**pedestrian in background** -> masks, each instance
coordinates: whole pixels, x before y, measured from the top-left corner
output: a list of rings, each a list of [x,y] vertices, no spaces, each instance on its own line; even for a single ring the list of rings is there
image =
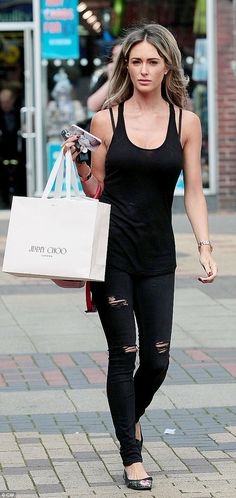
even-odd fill
[[[108,343],[109,357],[107,384],[108,399],[123,462],[125,483],[130,488],[138,490],[152,489],[152,477],[145,471],[142,461],[142,435],[140,419],[165,379],[169,363],[176,261],[175,246],[171,220],[171,210],[175,186],[182,167],[184,172],[185,192],[184,197],[186,211],[196,238],[201,264],[206,274],[198,279],[203,283],[213,282],[217,272],[216,264],[212,257],[212,247],[209,239],[207,207],[202,188],[200,156],[201,152],[201,128],[199,118],[193,112],[186,110],[187,100],[186,82],[181,65],[181,55],[174,37],[165,27],[155,24],[148,24],[129,32],[123,42],[109,86],[109,96],[102,110],[92,118],[91,132],[101,138],[102,144],[92,156],[92,165],[81,163],[75,145],[75,137],[68,139],[63,146],[65,151],[70,148],[86,195],[93,197],[96,192],[101,189],[100,201],[111,204],[111,214],[105,282],[92,282],[91,288]],[[137,350],[136,340],[135,317],[137,322],[139,342],[139,365],[134,375]]]
[[[17,104],[17,99],[14,91],[10,88],[3,88],[0,92],[0,195],[3,206],[7,208],[11,207],[12,195],[26,195],[26,182],[25,159],[25,150],[24,145],[20,131],[20,108]]]
[[[115,63],[121,47],[120,41],[117,40],[112,47],[111,59],[108,64],[104,67],[102,72],[94,85],[91,89],[90,94],[87,100],[87,108],[90,115],[100,110],[107,98],[110,81],[113,71]]]

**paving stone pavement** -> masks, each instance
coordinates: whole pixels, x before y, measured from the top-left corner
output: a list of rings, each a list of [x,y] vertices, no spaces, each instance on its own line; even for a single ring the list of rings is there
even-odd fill
[[[118,446],[109,412],[105,391],[107,364],[106,343],[96,314],[85,315],[84,290],[63,290],[46,280],[19,278],[1,273],[0,279],[0,498],[23,498],[40,497],[45,498],[130,497],[138,493],[124,487]],[[139,497],[164,498],[236,498],[236,272],[235,259],[236,237],[235,233],[236,215],[219,214],[209,216],[214,230],[212,236],[215,246],[215,255],[220,267],[220,274],[213,286],[203,286],[196,279],[201,272],[197,259],[196,245],[185,217],[181,215],[174,216],[178,258],[173,336],[170,367],[166,381],[154,399],[142,420],[144,439],[143,456],[147,470],[154,476],[153,491],[138,492]],[[9,213],[0,210],[0,252],[3,256]]]

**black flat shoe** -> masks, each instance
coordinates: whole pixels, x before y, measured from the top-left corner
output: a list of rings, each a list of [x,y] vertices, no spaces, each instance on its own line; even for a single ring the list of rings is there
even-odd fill
[[[147,477],[142,479],[129,479],[125,470],[124,471],[124,475],[123,475],[125,482],[126,486],[131,489],[136,490],[151,490],[152,488],[152,477],[150,476]]]

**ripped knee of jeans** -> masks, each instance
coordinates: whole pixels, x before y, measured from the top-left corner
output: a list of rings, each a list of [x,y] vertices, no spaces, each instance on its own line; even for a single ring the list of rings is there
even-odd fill
[[[156,342],[155,346],[156,346],[158,353],[161,354],[168,353],[170,348],[170,342],[168,341],[159,341],[161,342]]]
[[[114,296],[108,296],[107,300],[109,305],[114,308],[121,308],[129,305],[127,299],[123,298],[118,298]]]
[[[137,347],[136,345],[131,345],[133,346],[123,346],[123,351],[126,353],[136,353],[138,348]]]

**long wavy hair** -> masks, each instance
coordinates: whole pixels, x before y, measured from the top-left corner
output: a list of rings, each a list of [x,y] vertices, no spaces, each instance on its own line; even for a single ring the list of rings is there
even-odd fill
[[[133,46],[145,40],[153,45],[157,50],[159,56],[163,58],[169,72],[164,77],[161,86],[162,97],[167,101],[182,108],[187,107],[188,101],[188,96],[187,89],[188,79],[184,74],[181,63],[181,54],[176,41],[174,37],[170,31],[161,25],[152,23],[153,24],[146,24],[139,28],[133,28],[123,40],[121,50],[117,58],[114,68],[109,87],[108,97],[103,106],[104,110],[127,100],[133,95],[133,85],[127,68],[130,52]]]

